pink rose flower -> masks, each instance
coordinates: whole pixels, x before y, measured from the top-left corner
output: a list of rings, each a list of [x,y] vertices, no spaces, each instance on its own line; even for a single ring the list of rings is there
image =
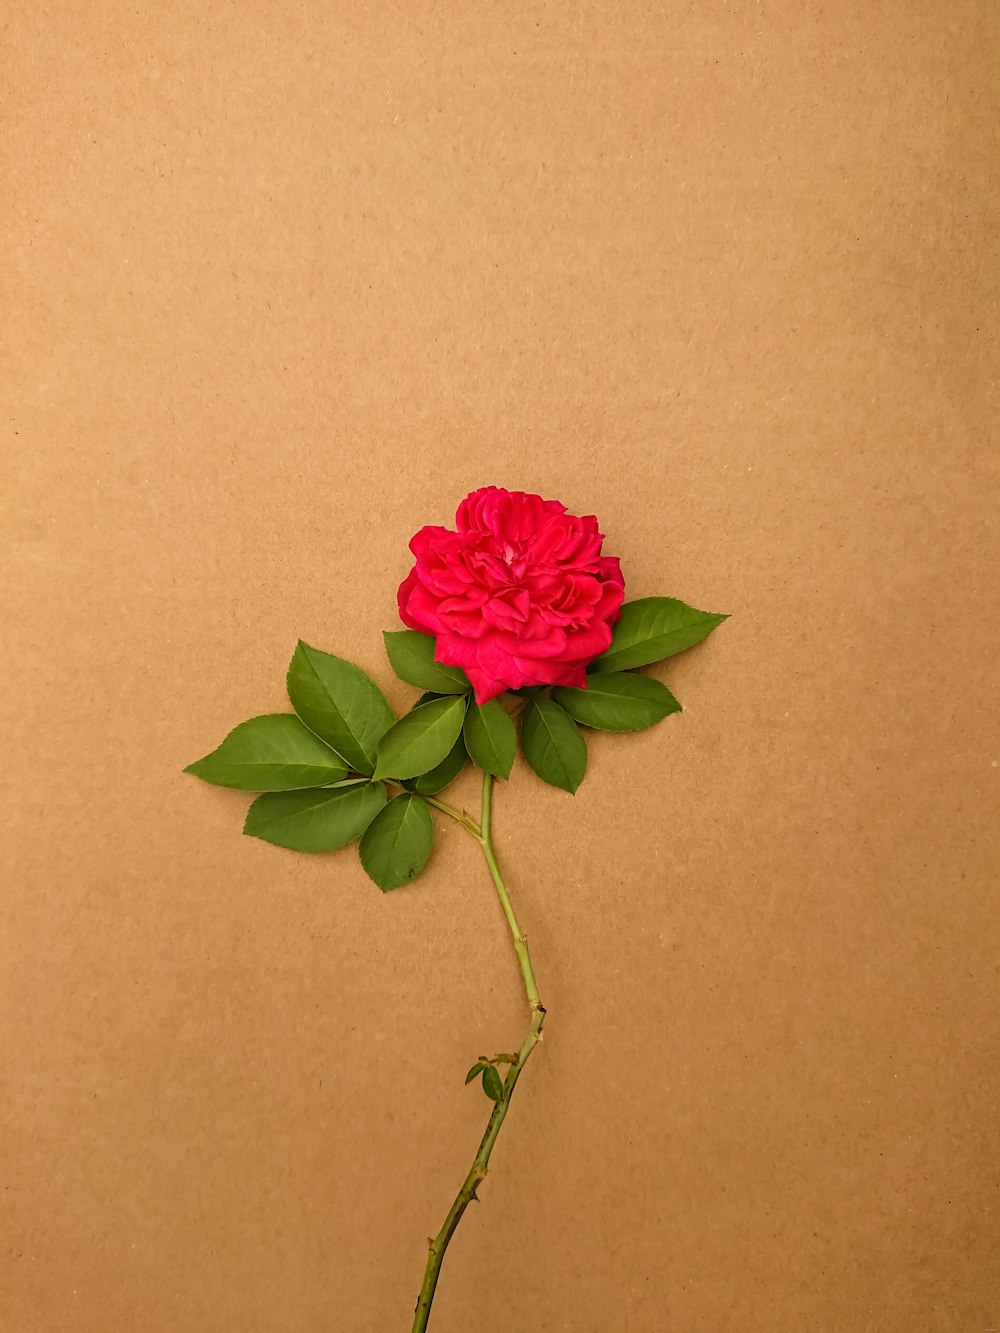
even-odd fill
[[[417,562],[398,590],[399,613],[406,626],[436,637],[436,661],[465,669],[480,705],[509,689],[539,685],[586,686],[586,665],[610,646],[612,625],[618,621],[625,590],[618,558],[601,555],[603,539],[594,516],[571,516],[562,504],[530,494],[490,486],[469,494],[456,511],[456,530],[426,525],[409,543]]]

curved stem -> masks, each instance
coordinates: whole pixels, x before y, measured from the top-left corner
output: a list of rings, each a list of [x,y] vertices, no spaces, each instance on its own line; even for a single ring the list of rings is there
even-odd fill
[[[437,1235],[430,1242],[424,1278],[415,1311],[412,1333],[422,1333],[426,1329],[445,1251],[469,1203],[477,1197],[477,1188],[486,1175],[491,1154],[508,1110],[513,1091],[524,1065],[541,1038],[545,1012],[540,999],[525,936],[518,921],[498,863],[492,841],[491,826],[492,776],[484,773],[480,832],[474,835],[481,846],[509,927],[522,976],[530,1014],[529,1028],[503,1081],[501,1097],[495,1104],[472,1165]]]
[[[492,843],[491,826],[492,776],[486,772],[484,779],[482,796],[481,843],[512,937],[523,979],[530,1010],[535,1011],[541,1007],[538,991],[527,946],[527,939],[518,921],[508,892],[503,879]]]
[[[428,804],[448,815],[469,831],[477,840],[481,842],[481,829],[479,824],[464,811],[457,808],[435,796],[423,795],[422,799]],[[406,794],[410,791],[400,781],[393,779],[383,779],[386,785],[390,787],[399,794]]]

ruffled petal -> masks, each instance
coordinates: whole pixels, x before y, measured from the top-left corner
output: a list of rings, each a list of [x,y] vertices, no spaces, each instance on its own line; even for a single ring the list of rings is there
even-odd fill
[[[417,622],[410,611],[408,605],[411,592],[418,583],[416,570],[414,567],[399,586],[397,593],[397,601],[400,618],[407,627],[418,630],[422,629],[422,625]]]
[[[466,669],[480,703],[509,689],[535,684],[585,684],[585,665],[610,644],[611,626],[619,619],[625,590],[618,559],[601,555],[603,540],[595,515],[570,515],[562,504],[530,493],[491,486],[469,493],[457,508],[455,531],[439,526],[424,526],[409,543],[417,562],[397,591],[402,623],[436,636],[438,661]]]

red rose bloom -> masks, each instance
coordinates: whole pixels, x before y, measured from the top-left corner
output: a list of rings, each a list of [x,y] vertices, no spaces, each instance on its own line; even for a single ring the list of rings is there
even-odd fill
[[[618,559],[601,555],[603,539],[594,516],[571,516],[562,504],[530,494],[489,486],[469,494],[456,511],[456,530],[426,525],[409,542],[417,563],[398,590],[399,613],[405,625],[436,637],[436,661],[463,668],[473,685],[477,703],[482,704],[506,690],[536,685],[586,686],[586,665],[611,645],[611,627],[619,618],[625,588]]]

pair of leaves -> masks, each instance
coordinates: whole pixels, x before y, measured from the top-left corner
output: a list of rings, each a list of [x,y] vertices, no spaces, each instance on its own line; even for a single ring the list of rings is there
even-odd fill
[[[430,693],[384,738],[379,750],[379,774],[415,780],[415,788],[431,794],[455,778],[468,757],[483,770],[503,779],[508,779],[517,749],[516,731],[509,715],[497,699],[479,707],[473,700],[462,698],[464,711],[459,715],[458,696],[469,696],[472,686],[462,669],[441,664],[435,660],[436,642],[433,637],[411,630],[384,633],[386,651],[398,677]],[[440,705],[436,711],[413,718],[413,714],[433,701]],[[458,734],[452,735],[459,716],[460,746]]]
[[[620,732],[636,731],[652,725],[682,708],[669,689],[654,679],[631,674],[633,669],[667,658],[703,640],[726,616],[697,610],[676,599],[652,597],[624,604],[608,650],[590,665],[587,689],[557,687],[550,698],[534,696],[522,720],[522,746],[530,767],[547,783],[574,793],[586,773],[588,747],[577,726]]]
[[[508,778],[516,754],[517,738],[513,722],[503,705],[496,698],[481,706],[466,696],[451,695],[442,697],[431,696],[421,701],[386,733],[379,744],[376,777],[393,777],[400,780],[413,780],[415,790],[431,795],[456,777],[468,757],[483,770],[503,779]]]
[[[382,692],[367,674],[353,664],[299,642],[287,674],[288,695],[297,715],[276,714],[255,718],[234,728],[214,752],[184,770],[216,785],[247,791],[274,792],[331,785],[346,778],[350,770],[370,777],[374,772],[379,741],[394,723],[393,714]]]
[[[336,788],[266,794],[253,803],[248,813],[243,832],[289,850],[321,853],[337,850],[360,837],[360,860],[369,877],[385,892],[410,882],[425,866],[432,848],[433,829],[429,808],[421,796],[407,792],[389,800],[383,783],[362,779]]]
[[[522,743],[526,759],[535,773],[549,784],[574,793],[585,776],[588,756],[586,742],[577,724],[597,729],[621,732],[635,731],[654,724],[671,713],[679,711],[680,705],[668,689],[656,680],[627,673],[611,673],[594,677],[586,689],[556,688],[551,699],[537,695],[529,705],[522,720]]]

